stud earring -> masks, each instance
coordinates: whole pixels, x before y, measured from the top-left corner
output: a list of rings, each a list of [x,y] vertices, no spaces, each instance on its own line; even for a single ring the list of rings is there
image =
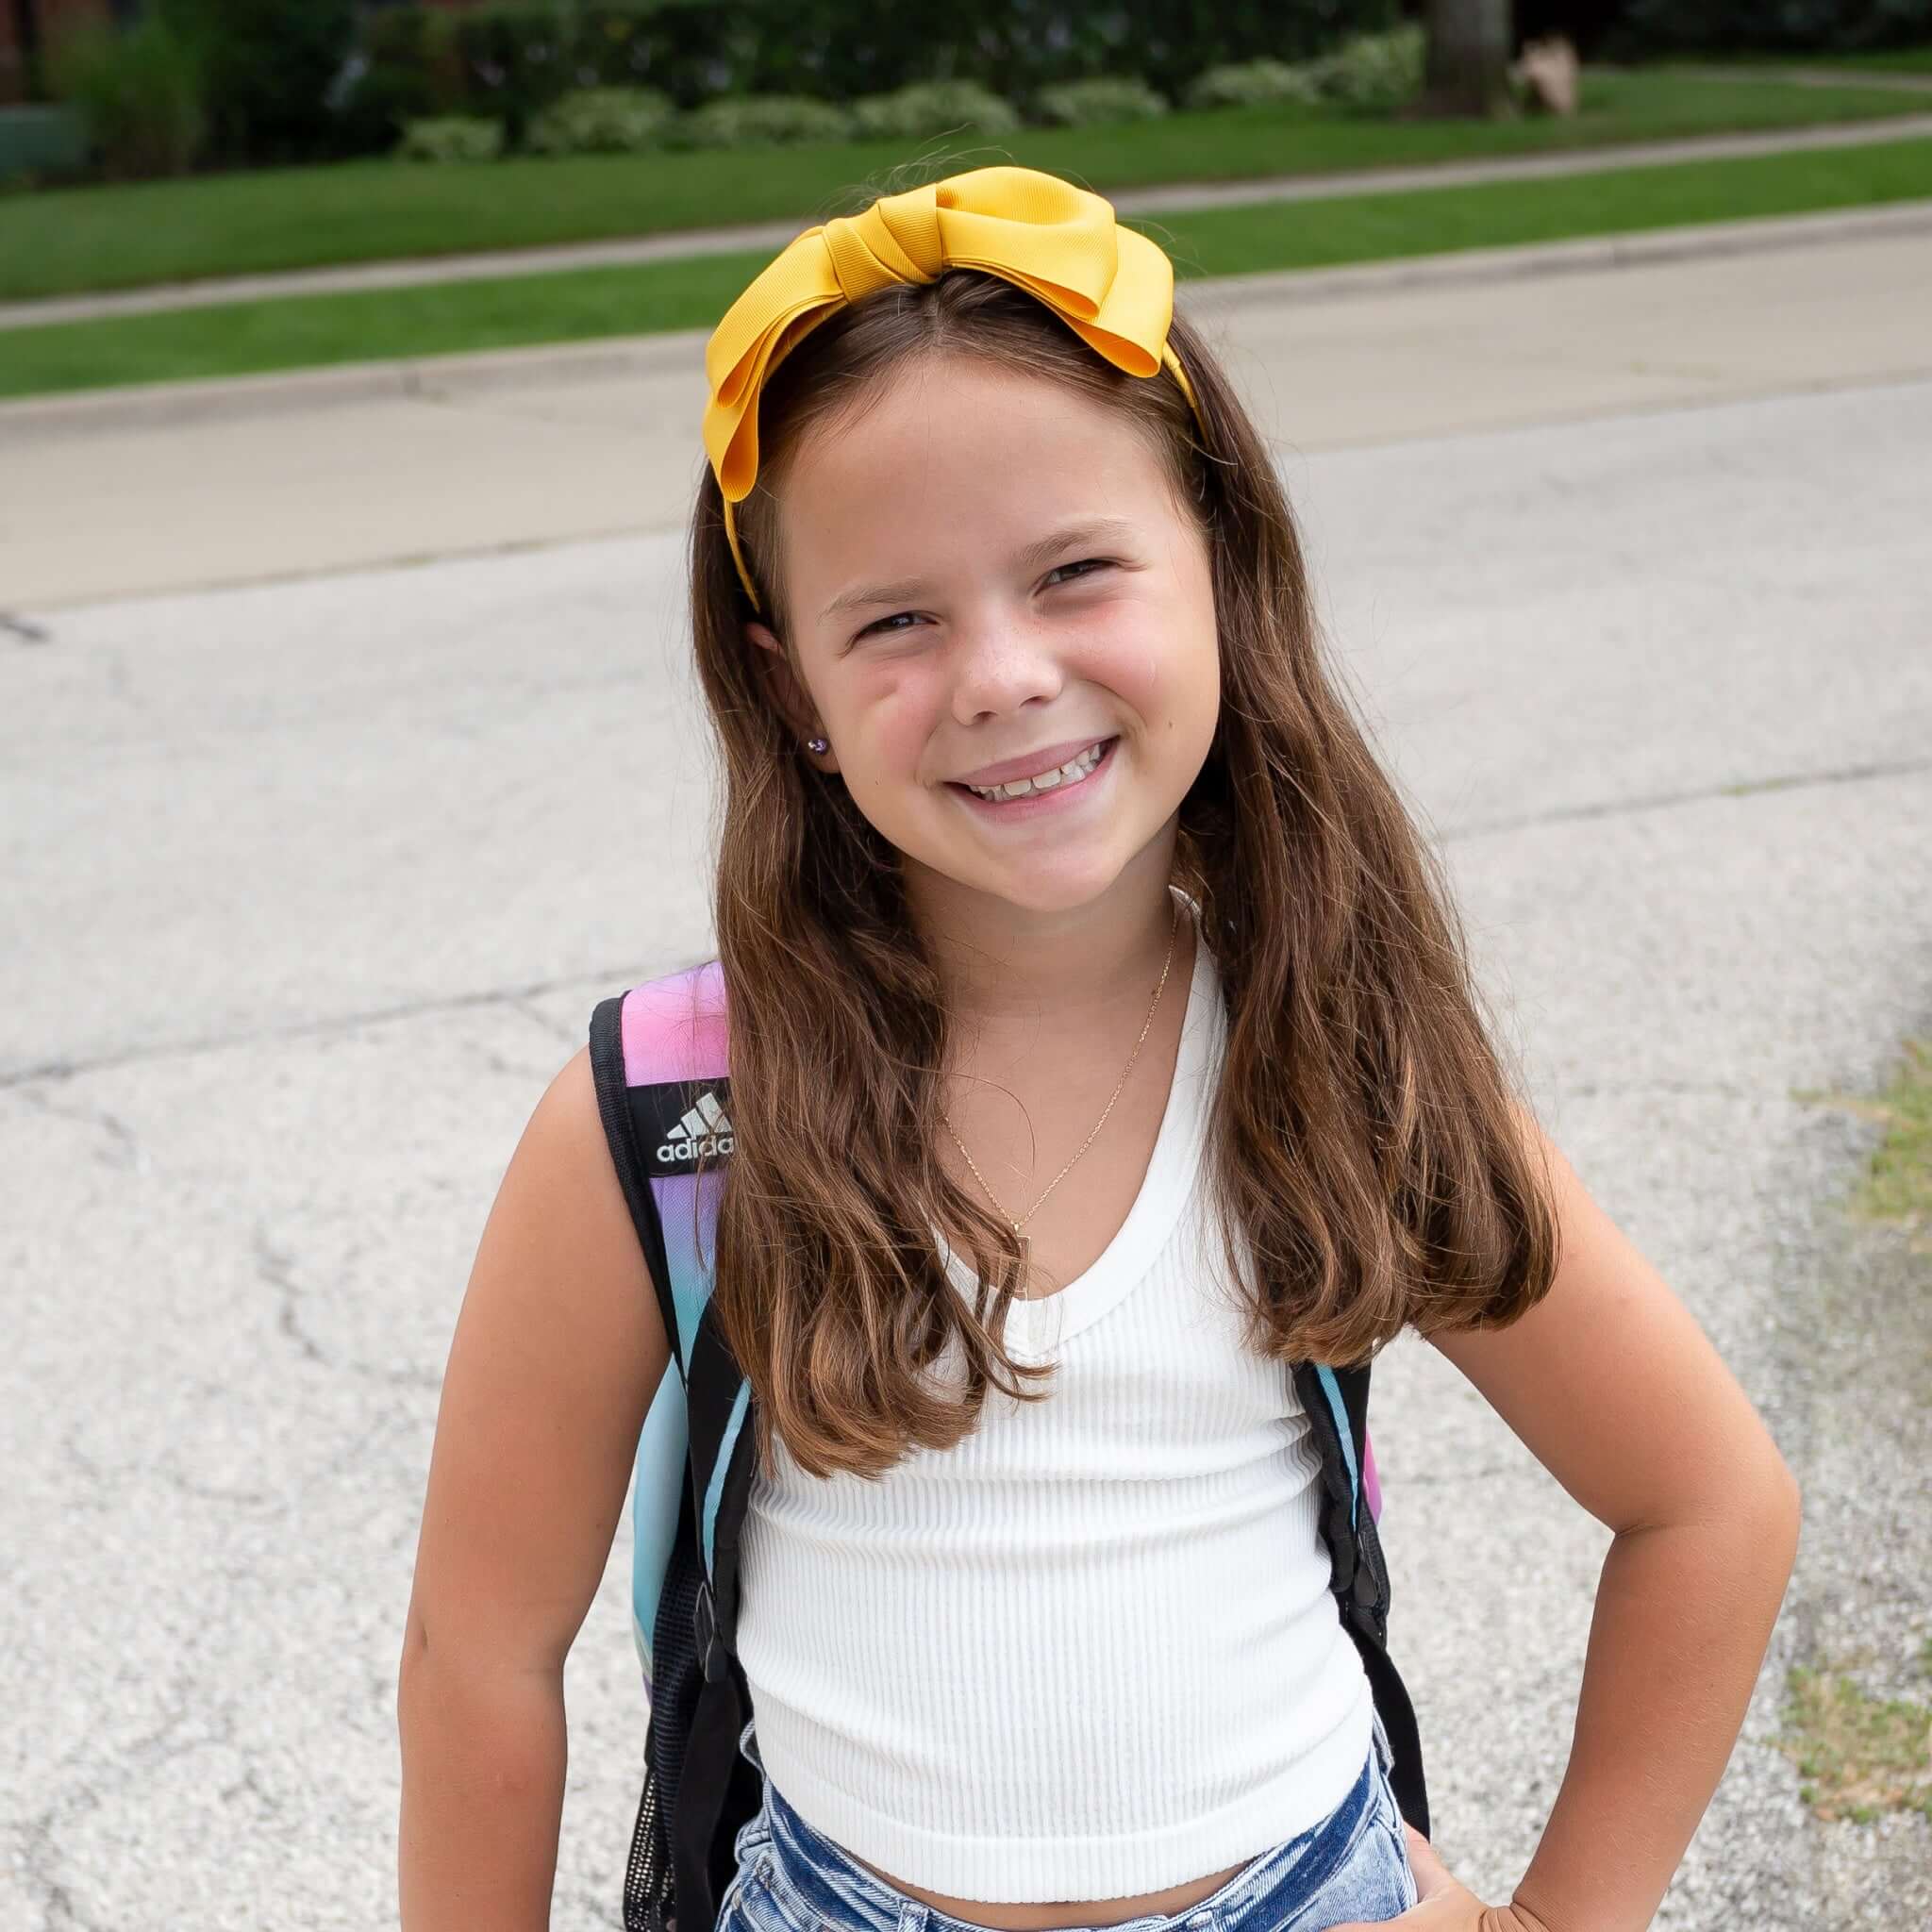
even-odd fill
[[[829,741],[821,735],[806,741],[807,748],[814,754],[823,755],[829,750]]]

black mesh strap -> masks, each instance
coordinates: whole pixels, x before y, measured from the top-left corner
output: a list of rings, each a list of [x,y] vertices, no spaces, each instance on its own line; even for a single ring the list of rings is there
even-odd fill
[[[744,1721],[736,1673],[728,1669],[715,1679],[703,1680],[686,1745],[677,1807],[673,1819],[672,1852],[678,1924],[709,1931],[714,1923],[721,1890],[714,1854],[734,1780],[733,1772]]]
[[[1409,1697],[1391,1657],[1374,1637],[1351,1620],[1348,1626],[1363,1662],[1375,1705],[1387,1733],[1392,1757],[1390,1780],[1404,1819],[1425,1838],[1430,1835],[1430,1818],[1418,1723]]]

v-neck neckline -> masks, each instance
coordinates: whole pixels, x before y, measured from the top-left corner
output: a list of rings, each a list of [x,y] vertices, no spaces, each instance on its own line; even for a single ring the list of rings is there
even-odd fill
[[[1197,920],[1193,965],[1173,1076],[1146,1171],[1126,1217],[1100,1255],[1082,1273],[1050,1295],[1015,1301],[1008,1309],[1006,1337],[1009,1354],[1034,1359],[1098,1320],[1123,1300],[1171,1239],[1192,1191],[1204,1151],[1212,1096],[1211,1084],[1219,1066],[1224,1024],[1219,975]],[[977,1277],[938,1227],[934,1229],[941,1257],[951,1279],[971,1303],[978,1289]],[[1198,912],[1189,895],[1180,893],[1183,905]]]

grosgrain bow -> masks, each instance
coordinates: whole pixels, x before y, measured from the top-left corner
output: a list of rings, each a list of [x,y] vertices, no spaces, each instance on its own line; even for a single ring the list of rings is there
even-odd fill
[[[1173,264],[1157,242],[1118,224],[1110,202],[1051,175],[1017,166],[991,166],[878,199],[858,216],[836,218],[798,235],[735,300],[707,343],[706,365],[711,391],[703,423],[704,441],[723,495],[729,545],[754,608],[760,607],[738,542],[733,508],[754,488],[758,465],[758,400],[777,363],[819,323],[892,283],[929,283],[949,268],[971,267],[1002,277],[1033,293],[1111,364],[1143,378],[1169,368],[1198,415],[1192,388],[1167,340],[1173,310]]]

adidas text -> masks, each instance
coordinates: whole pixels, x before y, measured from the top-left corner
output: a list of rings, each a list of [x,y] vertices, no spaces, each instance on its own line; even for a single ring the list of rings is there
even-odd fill
[[[735,1134],[729,1117],[713,1093],[707,1092],[683,1115],[677,1124],[678,1131],[656,1149],[658,1162],[666,1164],[696,1159],[704,1156],[728,1156],[735,1148]]]

